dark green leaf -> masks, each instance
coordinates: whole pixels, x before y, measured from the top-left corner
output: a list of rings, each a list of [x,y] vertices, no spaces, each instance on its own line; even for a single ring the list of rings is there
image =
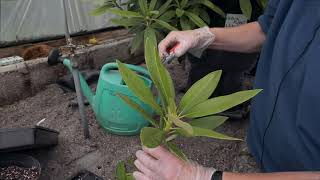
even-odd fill
[[[131,107],[141,114],[142,115],[144,119],[148,120],[153,126],[158,127],[158,126],[157,122],[153,119],[151,115],[144,110],[141,106],[132,100],[128,97],[124,95],[120,94],[117,94],[117,96],[118,96]]]
[[[189,160],[188,159],[186,155],[182,152],[182,150],[177,147],[174,143],[168,142],[166,144],[170,152],[177,156],[179,158],[185,161]]]
[[[264,9],[265,9],[268,3],[268,0],[257,0],[257,1],[261,8],[262,7]]]
[[[183,10],[179,8],[178,9],[177,7],[176,12],[177,17],[181,17],[184,13],[184,10]]]
[[[189,19],[193,22],[199,27],[202,27],[207,26],[205,22],[198,16],[193,13],[189,12],[186,11],[185,13],[186,17],[187,15]]]
[[[141,131],[140,138],[141,141],[143,146],[146,146],[148,148],[155,148],[162,144],[163,141],[165,137],[165,135],[164,131],[161,131],[160,129],[148,127],[144,127]]]
[[[180,23],[182,30],[190,30],[191,28],[191,27],[189,23],[190,23],[188,18],[184,16],[183,15],[180,19]]]
[[[250,99],[260,92],[261,90],[262,89],[257,89],[255,90],[241,91],[239,92],[224,96],[216,97],[205,101],[197,105],[189,110],[185,117],[191,118],[195,118],[200,117],[211,115],[222,112],[242,103]]]
[[[215,71],[207,75],[198,81],[194,84],[192,86],[186,93],[182,98],[179,105],[179,109],[182,115],[188,114],[190,109],[194,107],[196,105],[203,102],[209,98],[212,94],[216,88],[220,79],[222,72],[220,69],[219,71]]]
[[[173,10],[168,10],[170,11],[165,12],[163,15],[158,18],[158,19],[163,21],[168,22],[173,18],[174,18],[176,14],[174,13],[177,13]]]
[[[137,33],[136,34],[132,41],[131,46],[131,53],[133,53],[141,47],[144,37],[144,33],[145,32],[141,31]]]
[[[156,24],[157,23],[164,28],[169,29],[167,30],[173,31],[178,30],[176,28],[172,26],[168,23],[159,19],[155,19]]]
[[[228,118],[229,117],[219,116],[208,116],[206,117],[190,120],[189,123],[192,126],[194,126],[207,129],[214,129],[218,127],[224,123]]]
[[[159,9],[159,15],[154,18],[156,18],[163,14],[164,13],[170,8],[170,3],[171,5],[172,0],[167,0]]]
[[[217,139],[226,140],[242,140],[240,139],[231,137],[217,132],[209,129],[206,129],[197,127],[193,127],[193,130],[194,134],[192,134],[196,137],[208,137]]]
[[[157,0],[151,0],[149,7],[149,11],[153,11],[154,10],[157,3]]]
[[[249,19],[251,19],[252,11],[252,6],[250,0],[239,0],[240,6],[241,9],[244,15]]]
[[[128,27],[132,26],[136,26],[142,23],[143,23],[143,19],[141,18],[122,18],[118,19],[111,19],[111,22],[114,24],[121,26]]]
[[[116,171],[116,180],[126,180],[126,174],[125,163],[122,161],[121,161],[117,164]]]
[[[225,17],[225,13],[220,9],[222,8],[220,8],[211,2],[212,1],[206,0],[201,0],[200,2],[204,5],[206,6],[215,12],[223,17]]]
[[[112,8],[112,5],[108,4],[104,4],[106,5],[103,5],[97,8],[89,13],[90,15],[95,16],[101,15],[105,13],[111,8]]]
[[[138,0],[139,6],[142,13],[142,14],[147,15],[148,11],[147,0]]]
[[[152,15],[153,14],[154,15],[158,15],[159,13],[159,11],[155,10],[153,11],[149,11],[149,14]]]
[[[117,9],[110,9],[107,11],[109,11],[114,14],[125,17],[143,17],[142,15],[136,12],[123,10]]]
[[[208,24],[210,24],[210,18],[209,14],[205,11],[201,10],[203,11],[198,12],[200,13],[200,18],[201,18]]]
[[[126,176],[126,180],[135,180],[132,173],[127,173]]]
[[[133,71],[119,61],[117,61],[119,68],[119,70],[124,81],[131,91],[142,101],[154,109],[159,115],[162,113],[160,107],[154,98],[152,93],[149,87],[145,84],[144,80],[140,77]]]
[[[189,0],[182,0],[180,4],[181,8],[185,8]]]

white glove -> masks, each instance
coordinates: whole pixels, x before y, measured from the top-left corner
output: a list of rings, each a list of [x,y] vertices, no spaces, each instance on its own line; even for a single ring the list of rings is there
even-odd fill
[[[170,49],[174,47],[174,52],[173,52],[175,57],[179,57],[183,55],[187,52],[189,52],[195,56],[199,58],[200,58],[203,52],[208,46],[212,44],[215,38],[215,36],[210,30],[208,26],[193,30],[181,31],[173,31],[168,34],[166,38],[162,40],[159,44],[159,53],[161,57],[165,57],[168,56]]]
[[[207,168],[188,162],[186,162],[178,158],[162,147],[158,147],[153,149],[144,148],[136,152],[137,159],[134,163],[136,167],[137,167],[139,171],[134,172],[133,175],[136,180],[210,180],[213,174],[216,170],[212,168]]]

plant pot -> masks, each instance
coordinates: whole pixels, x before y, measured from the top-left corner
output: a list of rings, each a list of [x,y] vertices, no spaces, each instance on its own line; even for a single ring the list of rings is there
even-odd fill
[[[0,179],[3,180],[11,179],[26,180],[38,180],[40,176],[41,171],[41,167],[39,162],[35,159],[33,157],[21,154],[4,153],[0,153]]]
[[[18,128],[4,129],[0,129],[0,153],[3,152],[9,152],[28,149],[42,148],[45,147],[57,145],[58,141],[58,134],[60,133],[54,130],[38,126],[36,126],[32,128]]]
[[[103,178],[98,176],[95,174],[91,172],[86,170],[82,170],[69,180],[103,180]]]

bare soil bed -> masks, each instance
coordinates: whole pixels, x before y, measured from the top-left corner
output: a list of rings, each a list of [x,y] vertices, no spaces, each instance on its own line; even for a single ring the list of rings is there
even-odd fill
[[[119,136],[107,133],[97,124],[91,106],[86,106],[91,136],[91,140],[85,140],[83,136],[79,113],[77,109],[74,105],[76,98],[75,93],[71,92],[64,92],[57,84],[51,84],[45,89],[34,96],[10,105],[0,107],[0,128],[27,127],[33,126],[43,118],[47,119],[40,125],[56,130],[60,132],[59,139],[59,144],[55,147],[47,149],[28,151],[24,153],[32,155],[39,160],[42,166],[41,175],[41,179],[48,180],[60,180],[67,179],[76,174],[79,170],[86,169],[95,173],[105,179],[114,179],[115,168],[118,162],[122,160],[128,163],[133,162],[135,152],[141,148],[140,142],[138,136]],[[205,138],[196,138],[188,139],[180,138],[176,142],[192,160],[202,165],[215,167],[216,169],[241,172],[254,172],[259,171],[253,159],[249,153],[245,142],[235,142],[216,140]],[[235,137],[245,138],[246,131],[248,124],[248,120],[240,121],[229,121],[219,128],[219,131]],[[171,72],[177,88],[178,98],[182,95],[179,90],[185,86],[186,74],[181,65],[173,64],[168,67]],[[129,169],[134,169],[130,165]]]

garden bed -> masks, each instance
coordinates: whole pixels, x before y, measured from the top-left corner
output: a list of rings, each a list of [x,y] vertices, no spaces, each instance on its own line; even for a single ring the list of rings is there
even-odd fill
[[[33,96],[14,103],[10,105],[0,106],[0,127],[4,128],[27,127],[32,127],[40,120],[46,118],[46,120],[40,125],[59,131],[59,144],[55,147],[48,149],[32,151],[26,152],[37,158],[40,162],[42,166],[41,175],[41,179],[50,180],[60,180],[70,178],[82,169],[86,169],[106,179],[114,179],[115,168],[118,162],[122,160],[130,164],[134,159],[135,151],[141,148],[140,141],[138,136],[119,136],[110,134],[106,132],[97,124],[92,110],[90,106],[86,106],[91,136],[91,140],[85,140],[83,136],[79,113],[75,106],[76,100],[75,93],[63,91],[57,84],[50,84],[44,89]],[[202,165],[214,167],[223,170],[246,172],[255,172],[259,170],[248,152],[245,142],[235,142],[216,140],[205,138],[197,138],[187,139],[179,138],[176,143],[186,152],[188,157]],[[245,138],[246,131],[248,124],[248,120],[240,121],[228,121],[218,130],[229,135],[241,138]],[[177,88],[178,98],[183,94],[179,92],[184,86],[187,75],[180,64],[174,63],[168,67],[171,73],[174,73],[173,77]]]

